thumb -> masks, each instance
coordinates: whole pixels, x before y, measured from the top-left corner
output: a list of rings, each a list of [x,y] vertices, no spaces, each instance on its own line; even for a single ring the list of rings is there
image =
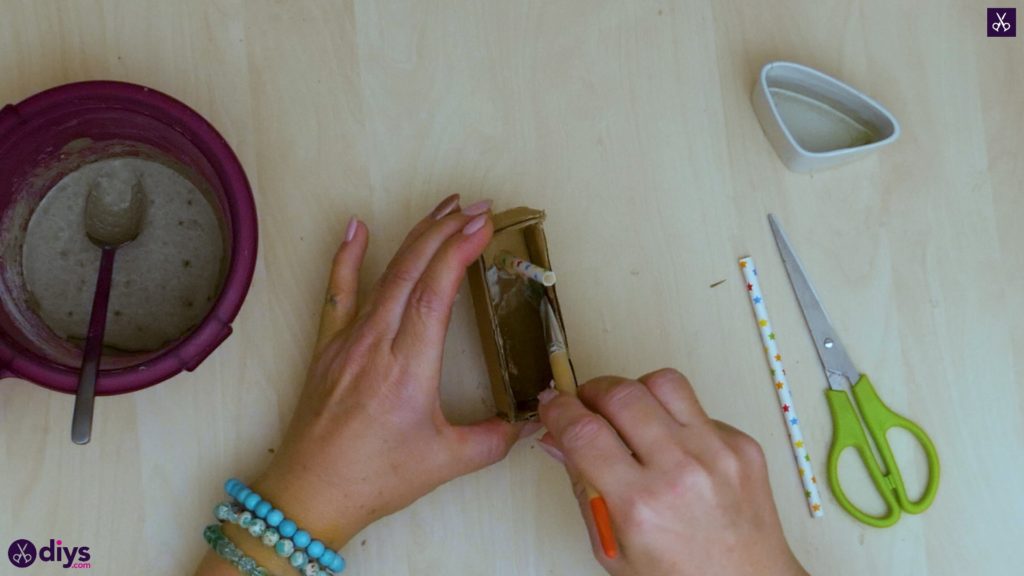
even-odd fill
[[[455,459],[454,466],[460,475],[471,473],[486,467],[503,459],[519,439],[531,435],[541,427],[540,422],[526,422],[510,423],[498,417],[493,417],[476,423],[452,427],[457,448],[453,453]]]

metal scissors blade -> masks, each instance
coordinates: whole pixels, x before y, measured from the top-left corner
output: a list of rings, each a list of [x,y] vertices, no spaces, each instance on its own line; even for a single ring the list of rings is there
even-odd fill
[[[768,219],[783,262],[827,377],[831,389],[842,391],[846,389],[845,385],[851,385],[857,382],[860,373],[848,356],[799,261],[774,215],[769,214]]]

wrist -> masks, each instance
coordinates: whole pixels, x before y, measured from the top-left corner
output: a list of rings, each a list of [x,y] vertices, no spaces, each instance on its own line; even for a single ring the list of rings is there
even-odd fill
[[[294,474],[278,471],[272,466],[252,483],[251,488],[314,538],[324,543],[329,549],[336,550],[341,548],[377,518],[372,517],[370,507],[359,505],[359,496],[344,487],[310,478],[315,472],[307,470]]]
[[[339,509],[316,506],[318,499],[312,497],[319,493],[310,491],[308,483],[297,482],[306,476],[294,477],[284,474],[265,474],[249,487],[235,478],[225,482],[225,490],[234,501],[216,506],[215,515],[224,524],[209,527],[204,534],[220,556],[232,555],[232,545],[237,553],[246,554],[240,559],[273,571],[291,565],[309,573],[324,569],[337,573],[344,569],[344,559],[338,550],[367,524],[355,520],[356,516],[344,516],[348,521],[337,521],[331,512]],[[222,553],[221,544],[230,544]]]

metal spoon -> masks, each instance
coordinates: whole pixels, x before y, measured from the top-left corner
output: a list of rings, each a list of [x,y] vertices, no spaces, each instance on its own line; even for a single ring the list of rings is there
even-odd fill
[[[111,173],[99,177],[90,185],[85,210],[86,233],[90,240],[101,249],[101,258],[84,350],[79,382],[74,408],[71,433],[72,441],[78,445],[90,442],[94,407],[95,389],[102,349],[113,268],[117,248],[135,239],[139,234],[145,210],[145,197],[140,179],[135,175]]]

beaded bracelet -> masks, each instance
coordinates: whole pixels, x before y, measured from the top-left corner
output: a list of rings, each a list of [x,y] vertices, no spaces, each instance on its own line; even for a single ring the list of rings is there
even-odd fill
[[[236,503],[224,502],[217,505],[214,510],[214,514],[218,519],[237,525],[261,541],[264,545],[273,549],[280,556],[284,558],[304,576],[330,576],[334,574],[323,567],[316,561],[309,558],[307,553],[297,549],[292,540],[281,537],[277,530],[266,525],[265,521],[256,517],[242,506]]]
[[[314,569],[333,574],[341,573],[345,567],[345,562],[341,554],[327,548],[321,541],[312,539],[309,533],[298,528],[295,522],[286,518],[283,513],[250,489],[237,479],[232,478],[225,482],[224,490],[246,510],[237,514],[239,525],[249,530],[251,534],[258,532],[264,544],[274,547],[276,554],[285,558],[305,576],[321,576]],[[214,513],[221,509],[219,505]],[[240,524],[244,520],[247,525]]]
[[[237,548],[231,540],[224,535],[220,524],[213,524],[206,527],[203,534],[206,541],[219,556],[229,562],[245,576],[273,576],[266,569],[258,565],[256,561]]]

